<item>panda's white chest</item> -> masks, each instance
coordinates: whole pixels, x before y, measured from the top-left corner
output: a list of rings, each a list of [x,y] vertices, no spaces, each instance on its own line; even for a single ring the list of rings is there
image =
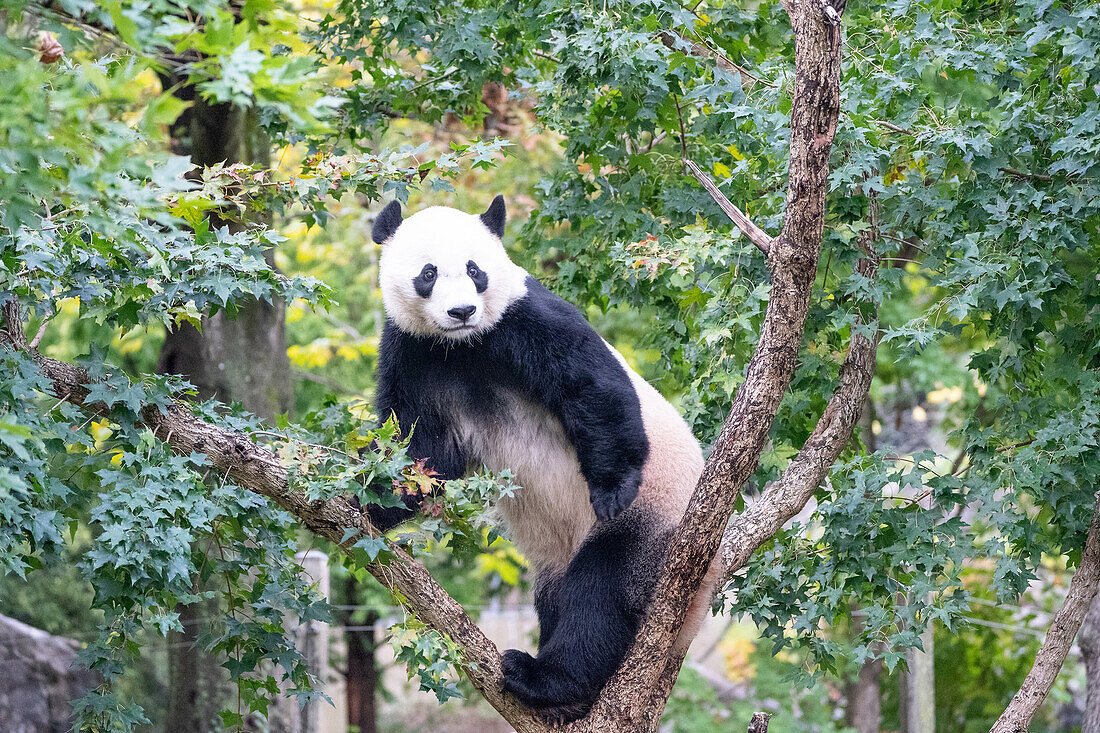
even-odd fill
[[[587,483],[582,476],[576,454],[557,418],[544,408],[529,401],[512,392],[503,392],[492,411],[458,410],[456,424],[456,437],[471,463],[495,471],[509,470],[520,488],[513,497],[502,499],[498,508],[510,537],[532,565],[540,569],[561,569],[570,561],[596,520],[590,504]]]

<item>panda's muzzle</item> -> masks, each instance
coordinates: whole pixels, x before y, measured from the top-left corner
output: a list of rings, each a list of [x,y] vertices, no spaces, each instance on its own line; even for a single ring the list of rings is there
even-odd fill
[[[465,324],[468,319],[476,312],[476,305],[467,305],[452,308],[447,311],[447,314],[453,318]]]

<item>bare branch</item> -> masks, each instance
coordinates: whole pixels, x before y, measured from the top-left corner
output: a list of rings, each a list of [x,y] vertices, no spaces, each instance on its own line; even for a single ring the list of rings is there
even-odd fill
[[[43,318],[36,334],[29,343],[28,348],[31,350],[36,350],[45,334],[48,325],[56,313],[53,313]]]
[[[702,171],[693,161],[685,159],[684,163],[689,171],[703,186],[711,197],[738,228],[766,257],[769,253],[773,238],[755,224],[735,205],[720,191],[707,174]]]
[[[1053,176],[1046,174],[1036,174],[1030,173],[1013,168],[1003,167],[999,167],[998,171],[1005,173],[1013,177],[1023,179],[1045,181],[1053,181]]]
[[[693,56],[704,58],[712,58],[718,67],[727,71],[737,73],[744,79],[743,86],[746,90],[750,90],[757,82],[776,89],[776,84],[764,80],[751,73],[745,68],[733,62],[720,52],[704,44],[692,40],[677,32],[671,31],[661,31],[657,34],[662,43],[667,47],[674,50],[682,50]]]
[[[1100,490],[1098,493],[1080,564],[1071,581],[1064,605],[1057,613],[1036,656],[1035,663],[1006,709],[991,729],[990,733],[1026,733],[1033,717],[1046,698],[1062,666],[1094,597],[1100,580]]]
[[[619,730],[655,730],[680,664],[669,665],[687,607],[700,592],[710,593],[703,585],[704,577],[711,571],[724,529],[743,484],[755,470],[782,397],[794,373],[822,241],[831,146],[836,129],[840,102],[840,28],[828,23],[814,0],[788,0],[785,4],[791,19],[796,51],[794,88],[792,96],[789,180],[784,230],[767,247],[773,285],[757,348],[682,521],[671,540],[665,568],[654,595],[650,612],[623,664],[608,683],[581,730],[605,730],[612,725]]]
[[[890,122],[882,120],[874,120],[875,123],[893,132],[899,133],[911,136],[915,136],[915,133]]]
[[[195,417],[185,405],[175,404],[163,412],[157,407],[145,407],[140,414],[143,423],[178,454],[205,453],[213,469],[232,478],[240,487],[271,499],[299,519],[306,528],[346,550],[358,537],[378,535],[361,510],[346,499],[310,500],[304,492],[290,489],[287,470],[273,452],[255,443],[248,434],[225,430]],[[406,550],[388,542],[392,557],[386,564],[370,563],[366,570],[400,599],[420,620],[452,639],[461,649],[465,674],[493,707],[520,733],[544,732],[547,728],[516,700],[504,694],[500,685],[500,655],[495,645],[480,630],[463,609]],[[51,383],[53,394],[93,414],[107,414],[106,404],[85,402],[92,379],[83,368],[29,351]],[[18,304],[13,297],[3,305],[9,331],[0,331],[0,346],[27,351]],[[346,528],[358,532],[346,541],[342,541]]]

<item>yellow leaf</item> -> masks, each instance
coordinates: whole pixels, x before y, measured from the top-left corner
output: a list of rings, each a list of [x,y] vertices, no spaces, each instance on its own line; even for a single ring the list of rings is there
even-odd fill
[[[728,178],[731,174],[730,168],[721,162],[715,162],[713,166],[713,171],[716,176],[720,178]]]
[[[97,443],[103,441],[107,440],[113,435],[113,431],[108,420],[104,419],[99,421],[94,421],[90,424],[89,433]],[[96,447],[99,448],[98,444]]]
[[[355,361],[360,358],[360,354],[358,350],[350,346],[344,345],[337,348],[337,355],[338,355],[347,361]]]

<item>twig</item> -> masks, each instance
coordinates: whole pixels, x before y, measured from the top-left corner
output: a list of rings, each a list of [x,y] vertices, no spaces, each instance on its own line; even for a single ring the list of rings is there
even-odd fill
[[[685,159],[684,163],[687,169],[702,185],[714,201],[748,239],[762,252],[767,256],[770,251],[774,239],[755,224],[717,188],[708,175],[701,170],[693,161]]]
[[[687,151],[686,134],[679,97],[678,95],[674,95],[674,99],[679,123],[680,134],[681,152],[682,163],[684,167],[684,172],[687,173],[687,160],[688,156]]]
[[[874,120],[875,123],[890,130],[890,131],[900,133],[911,136],[915,136],[916,133],[896,125],[897,124],[882,120]]]
[[[358,463],[362,463],[362,460],[357,456],[353,456],[342,450],[329,446],[302,441],[285,434],[272,431],[256,430],[252,430],[249,434],[280,438],[285,442],[298,444],[340,454]],[[170,442],[171,434],[165,442]]]
[[[1013,168],[999,167],[998,171],[1002,172],[1017,178],[1045,181],[1053,181],[1053,176],[1046,174],[1036,174],[1030,173]]]
[[[541,58],[560,64],[561,60],[551,54],[540,51],[536,49],[532,49],[531,52],[534,56]]]
[[[37,331],[35,336],[33,337],[28,346],[31,351],[37,348],[45,334],[48,324],[56,313],[56,312],[44,318]]]
[[[771,714],[764,712],[754,712],[747,729],[747,733],[767,733]]]
[[[694,41],[677,32],[671,31],[660,31],[657,36],[665,46],[671,49],[685,51],[693,56],[704,58],[712,58],[718,67],[727,71],[739,73],[744,80],[743,86],[750,90],[756,82],[775,89],[777,85],[754,75],[745,68],[733,62],[720,52],[701,42]],[[680,47],[681,42],[686,48]]]
[[[991,729],[989,733],[1026,733],[1033,717],[1046,698],[1062,666],[1095,594],[1100,576],[1100,492],[1097,492],[1091,521],[1080,564],[1071,581],[1065,602],[1054,618],[1036,657],[1033,667],[1003,713]]]

